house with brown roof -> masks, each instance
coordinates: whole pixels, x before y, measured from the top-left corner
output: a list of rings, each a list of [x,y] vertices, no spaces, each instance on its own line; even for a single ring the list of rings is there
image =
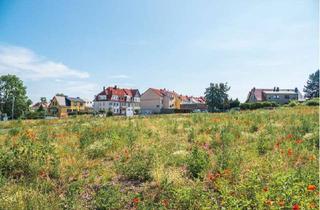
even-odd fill
[[[31,108],[32,111],[36,111],[40,109],[45,110],[45,112],[48,108],[49,104],[47,102],[43,102],[41,101],[39,102],[38,102],[32,105]]]
[[[70,114],[73,114],[86,111],[85,102],[84,100],[79,97],[71,97],[63,95],[55,95],[51,100],[49,105],[48,108],[48,113],[51,115],[59,117],[66,117]]]
[[[266,101],[275,102],[281,104],[285,104],[292,100],[303,100],[303,96],[297,88],[293,89],[280,89],[279,87],[275,87],[272,89],[263,89],[255,88],[256,87],[252,88],[247,97],[246,103],[247,102],[259,102]]]
[[[139,113],[140,111],[140,93],[138,89],[132,89],[120,88],[116,86],[112,87],[108,87],[108,88],[103,87],[103,89],[100,93],[96,95],[93,103],[93,107],[95,111],[111,111],[115,114],[123,115],[130,111],[130,112]]]
[[[141,96],[141,109],[142,113],[160,113],[164,111],[162,110],[167,110],[180,109],[181,100],[179,94],[178,94],[174,91],[170,91],[166,89],[162,89],[150,88],[144,92]]]

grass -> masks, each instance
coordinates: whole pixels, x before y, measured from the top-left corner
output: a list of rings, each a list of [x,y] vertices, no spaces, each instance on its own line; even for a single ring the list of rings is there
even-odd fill
[[[126,118],[119,117],[101,118],[82,116],[66,119],[4,122],[0,124],[0,209],[223,209],[290,209],[297,205],[302,209],[318,209],[319,198],[318,179],[319,164],[318,160],[319,146],[319,108],[299,105],[293,107],[215,114],[161,115],[157,116]]]

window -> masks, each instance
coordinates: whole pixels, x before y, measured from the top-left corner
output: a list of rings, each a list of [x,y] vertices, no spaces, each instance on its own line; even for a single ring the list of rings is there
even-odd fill
[[[157,108],[159,108],[159,105],[156,105]]]
[[[289,95],[285,95],[284,98],[286,99],[290,99],[290,96]]]

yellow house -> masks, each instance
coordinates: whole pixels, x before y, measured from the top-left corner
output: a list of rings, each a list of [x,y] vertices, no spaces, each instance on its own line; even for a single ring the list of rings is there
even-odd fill
[[[181,104],[182,100],[180,96],[176,93],[174,93],[174,105],[175,109],[181,109]]]
[[[69,115],[67,114],[74,113],[84,111],[86,111],[85,103],[86,102],[78,97],[76,98],[65,96],[56,95],[52,99],[48,109],[49,114],[59,117],[66,117]]]

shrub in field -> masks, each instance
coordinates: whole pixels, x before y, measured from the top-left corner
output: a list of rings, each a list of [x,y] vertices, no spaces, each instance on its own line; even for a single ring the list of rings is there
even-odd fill
[[[316,98],[308,100],[305,102],[305,105],[310,106],[319,106],[319,102],[320,98]]]
[[[0,209],[42,209],[60,209],[59,206],[60,201],[58,197],[53,192],[49,193],[44,193],[34,188],[25,186],[17,185],[12,183],[0,188]]]
[[[42,176],[57,177],[58,173],[58,167],[59,161],[54,148],[51,144],[49,144],[44,140],[36,139],[35,135],[32,131],[28,131],[15,141],[7,140],[5,145],[0,148],[0,174],[6,177],[19,178],[34,178],[38,176]]]
[[[109,141],[113,142],[114,140],[119,139],[119,134],[117,129],[109,130],[105,130],[101,128],[93,128],[89,127],[91,128],[87,128],[82,131],[81,132],[79,141],[81,150],[82,149],[84,149],[90,145],[97,141]]]
[[[295,100],[293,100],[289,102],[288,106],[290,107],[294,107],[300,104]]]
[[[193,127],[189,128],[188,127],[187,134],[188,142],[190,142],[190,143],[195,141],[195,131]]]
[[[211,198],[213,197],[212,192],[208,191],[207,189],[203,188],[200,183],[197,183],[193,186],[183,186],[175,187],[173,190],[173,197],[171,201],[170,206],[174,209],[210,209],[214,209],[218,207],[214,202],[215,201]]]
[[[116,165],[116,170],[127,179],[129,180],[148,181],[152,179],[153,158],[153,154],[151,152],[141,151],[137,151],[133,150],[135,151],[131,151],[131,154],[124,154],[124,155]]]
[[[249,130],[252,134],[253,133],[258,131],[258,126],[256,124],[252,124],[254,125],[251,125]]]
[[[122,200],[123,199],[123,195],[121,193],[119,188],[111,185],[105,185],[100,188],[96,194],[94,200],[95,209],[100,210],[119,209],[121,209],[122,205],[121,199]]]
[[[92,144],[89,145],[85,150],[86,153],[88,157],[92,159],[104,157],[107,151],[111,151],[109,150],[113,148],[113,141],[107,139],[102,141],[97,141]]]
[[[110,108],[107,112],[106,116],[109,117],[113,116],[113,113]]]
[[[15,128],[11,128],[8,133],[9,133],[10,136],[14,136],[18,134],[21,130],[21,128],[17,127],[13,127]]]
[[[216,161],[217,171],[221,171],[227,169],[229,166],[230,156],[230,152],[227,150],[223,148],[216,150],[216,157],[215,155]]]
[[[277,107],[280,105],[275,102],[271,102],[265,101],[267,102],[260,102],[248,103],[244,103],[240,104],[240,108],[243,110],[251,110],[263,108],[270,107]]]
[[[259,155],[263,155],[267,153],[268,148],[266,144],[266,140],[264,138],[260,137],[258,139],[257,146],[257,150]]]
[[[208,168],[209,164],[209,157],[207,153],[206,152],[201,150],[197,147],[193,147],[193,148],[190,155],[189,156],[187,162],[187,167],[191,177],[196,179],[198,178],[202,178],[203,176],[203,172]]]
[[[67,189],[63,198],[63,202],[62,204],[64,209],[77,209],[81,208],[83,199],[82,201],[80,198],[80,195],[81,191],[83,188],[83,181],[81,180],[77,180],[79,181],[74,181],[70,182],[67,186]]]

